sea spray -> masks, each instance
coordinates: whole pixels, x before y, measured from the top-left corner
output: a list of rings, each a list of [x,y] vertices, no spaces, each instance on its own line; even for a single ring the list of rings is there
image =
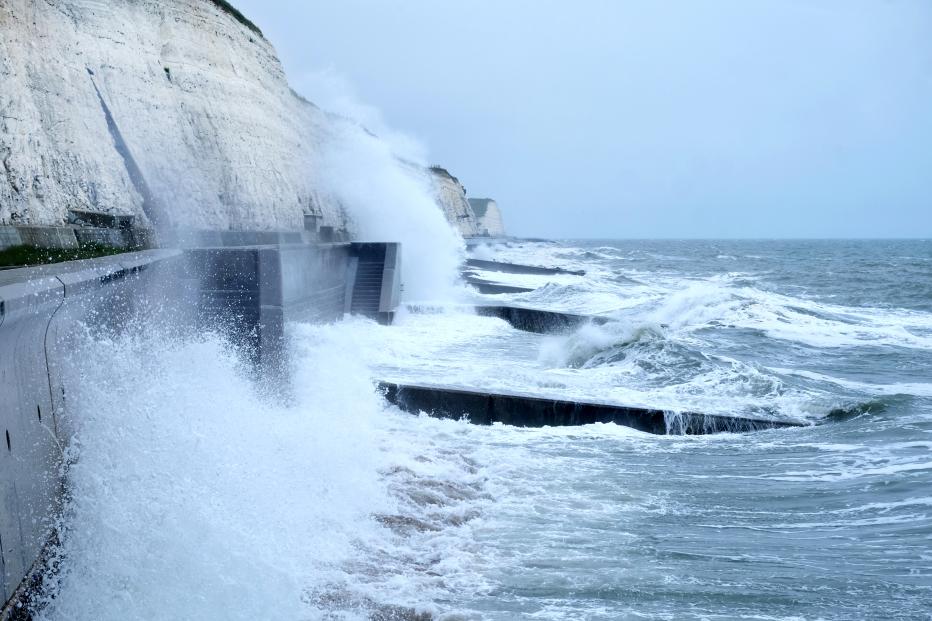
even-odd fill
[[[421,142],[388,126],[378,109],[360,102],[346,79],[331,70],[306,74],[298,84],[326,109],[332,111],[329,133],[322,146],[316,175],[321,179],[322,191],[336,198],[346,211],[354,238],[366,241],[392,241],[402,243],[403,299],[407,301],[454,301],[462,298],[462,288],[456,284],[459,268],[465,252],[463,239],[447,220],[432,194],[431,183],[426,167],[426,149]]]
[[[429,191],[427,178],[416,167],[406,165],[396,158],[388,144],[351,123],[339,124],[339,135],[324,146],[323,173],[328,190],[346,207],[355,239],[397,241],[402,243],[403,298],[408,301],[454,299],[456,278],[464,247],[463,240],[447,221]]]
[[[326,572],[351,552],[352,540],[375,536],[376,526],[366,527],[368,512],[390,502],[378,485],[376,456],[359,418],[371,413],[372,401],[358,394],[340,404],[320,398],[315,409],[283,408],[259,400],[237,369],[237,361],[220,340],[209,335],[194,343],[160,343],[158,338],[146,337],[86,343],[74,367],[67,415],[77,430],[70,449],[77,454],[68,476],[69,497],[61,553],[65,561],[56,594],[45,614],[50,619],[129,618],[262,618],[273,604],[283,618],[297,618],[307,610],[300,597],[318,572]]]
[[[358,320],[332,326],[289,325],[293,380],[289,404],[277,403],[258,390],[253,376],[225,339],[213,334],[182,340],[150,327],[134,325],[115,338],[80,332],[72,357],[64,362],[68,427],[74,430],[68,446],[67,499],[55,559],[60,571],[49,575],[40,619],[369,619],[373,614],[439,612],[432,603],[444,593],[438,573],[423,574],[425,561],[437,566],[458,555],[457,546],[468,540],[469,522],[481,512],[482,478],[466,450],[425,442],[419,421],[385,405],[351,337],[357,326],[375,323]]]
[[[401,131],[391,126],[387,121],[382,111],[377,107],[362,101],[350,79],[344,74],[330,66],[321,70],[305,72],[294,81],[294,87],[304,93],[322,109],[352,120],[379,137],[379,139],[389,145],[392,153],[401,158],[425,166],[428,159],[428,149],[426,144],[406,131]]]
[[[928,565],[930,454],[929,348],[914,337],[930,337],[930,314],[909,305],[914,292],[901,284],[902,296],[865,304],[808,287],[809,262],[784,272],[749,289],[725,277],[711,278],[698,241],[674,250],[699,258],[680,262],[674,273],[646,252],[655,242],[619,242],[586,272],[594,287],[615,287],[608,274],[635,275],[651,289],[620,316],[639,326],[655,320],[670,326],[622,347],[624,359],[582,368],[544,368],[538,357],[542,336],[516,331],[502,320],[466,314],[413,312],[389,328],[358,317],[327,326],[292,325],[297,403],[284,408],[253,397],[235,362],[213,336],[185,344],[103,339],[99,355],[77,354],[84,378],[102,387],[68,392],[69,411],[86,413],[105,437],[121,439],[148,433],[136,462],[113,441],[93,445],[111,452],[72,474],[93,500],[75,507],[62,580],[70,580],[53,618],[275,618],[322,619],[411,618],[410,611],[431,611],[436,619],[511,619],[728,618],[923,618],[932,603]],[[312,509],[300,508],[299,496],[271,509],[322,518],[340,561],[298,563],[307,526],[288,516],[271,516],[272,528],[295,527],[296,533],[244,535],[269,547],[301,576],[282,580],[264,550],[235,557],[248,566],[225,571],[242,543],[235,536],[222,548],[192,500],[174,513],[174,529],[190,524],[218,560],[211,564],[194,545],[189,558],[177,550],[166,564],[154,533],[127,534],[135,524],[155,525],[152,496],[141,461],[172,473],[181,500],[199,492],[202,504],[234,508],[216,519],[223,533],[238,533],[260,522],[252,505],[222,500],[234,486],[220,472],[183,474],[184,452],[196,416],[207,416],[220,436],[239,430],[260,437],[261,459],[307,467],[307,478],[329,483],[330,493]],[[390,377],[649,405],[675,411],[756,412],[821,421],[807,428],[738,435],[658,438],[613,425],[542,429],[471,425],[400,414],[381,405],[367,380]],[[889,343],[860,337],[826,347],[768,335],[775,328],[804,330],[808,316],[827,330],[849,323],[888,332]],[[354,471],[371,492],[371,509],[335,507],[333,515],[356,521],[348,526],[326,517],[341,483]],[[301,451],[335,453],[357,432],[361,467],[346,461],[312,463]],[[215,602],[211,588],[218,577],[246,580],[233,595],[255,601]],[[112,374],[134,378],[136,387],[114,390],[101,411],[86,400],[106,391]],[[834,242],[808,242],[777,257],[817,256]],[[143,614],[116,595],[146,591],[146,601],[160,606]],[[300,482],[302,469],[259,464],[260,471]],[[280,442],[268,427],[306,412],[311,421],[287,424]],[[199,369],[217,359],[229,370],[196,380]],[[856,416],[830,414],[843,403],[867,403]],[[861,253],[870,261],[885,248],[880,242],[862,242]],[[361,408],[343,407],[330,391],[353,393]],[[759,242],[728,242],[730,255],[743,256]],[[665,305],[659,300],[699,282],[705,284]],[[167,418],[142,425],[138,413],[149,402],[148,414]],[[567,304],[592,292],[565,287]],[[902,282],[888,272],[867,270],[873,279]],[[157,553],[111,551],[113,542]],[[255,462],[258,452],[240,443],[233,448]],[[844,290],[856,291],[860,276],[853,272]],[[199,383],[175,397],[175,384]],[[354,412],[351,428],[342,424],[343,410]],[[578,243],[577,254],[605,243]],[[108,560],[130,568],[99,570]],[[702,308],[717,299],[722,305],[712,314]],[[272,489],[276,496],[286,484],[261,481]],[[299,585],[304,609],[292,604]],[[898,328],[915,336],[893,340]],[[175,574],[196,575],[188,586]],[[145,516],[129,522],[121,511]],[[363,381],[339,379],[361,372]],[[305,439],[317,433],[323,446]]]

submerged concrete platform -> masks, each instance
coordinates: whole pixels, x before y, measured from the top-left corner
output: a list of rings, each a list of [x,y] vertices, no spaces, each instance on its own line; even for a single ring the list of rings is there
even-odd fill
[[[557,333],[574,330],[588,323],[603,325],[609,321],[607,317],[592,316],[514,306],[483,305],[474,307],[477,315],[501,318],[509,323],[516,329],[540,334]]]
[[[550,275],[563,274],[584,276],[586,272],[583,270],[573,270],[557,267],[549,267],[528,265],[477,259],[467,259],[465,264],[467,268],[479,269],[487,271],[516,274],[543,275]]]
[[[487,294],[499,294],[526,293],[535,290],[530,288],[507,285],[486,280],[475,276],[469,273],[463,275],[463,280],[468,284],[476,288],[480,293]]]
[[[667,412],[663,410],[612,404],[543,398],[519,393],[508,394],[439,386],[379,382],[379,388],[387,400],[404,411],[414,413],[424,412],[438,418],[465,419],[474,424],[487,425],[499,423],[522,427],[577,426],[598,423],[612,423],[659,435],[700,435],[726,432],[739,433],[771,429],[804,426],[799,423],[746,417]]]
[[[564,268],[535,266],[475,259],[467,259],[460,274],[465,282],[474,287],[484,294],[523,293],[533,291],[533,288],[519,286],[500,283],[484,278],[474,270],[513,274],[540,275],[553,275],[562,274],[583,276],[586,272],[582,270],[569,270]]]

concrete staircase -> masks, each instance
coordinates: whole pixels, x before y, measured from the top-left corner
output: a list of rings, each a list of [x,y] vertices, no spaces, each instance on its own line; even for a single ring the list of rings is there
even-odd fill
[[[370,317],[384,324],[391,324],[400,296],[400,249],[398,243],[352,243],[353,265],[350,270],[352,287],[347,290],[346,312]]]
[[[376,315],[379,311],[381,297],[384,266],[384,261],[360,261],[357,266],[355,282],[353,287],[350,308],[350,313],[371,316]]]

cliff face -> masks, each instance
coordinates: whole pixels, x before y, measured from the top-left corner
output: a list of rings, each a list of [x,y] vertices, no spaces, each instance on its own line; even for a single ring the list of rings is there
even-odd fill
[[[172,2],[114,0],[109,2],[6,0],[0,6],[0,162],[0,224],[62,224],[70,208],[136,216],[143,223],[160,216],[171,224],[196,228],[301,229],[303,211],[319,210],[324,220],[337,221],[337,209],[316,199],[312,175],[314,146],[323,130],[323,113],[291,94],[273,48],[259,35],[207,0],[179,0]]]
[[[443,168],[435,166],[428,169],[432,189],[436,201],[443,211],[446,217],[463,236],[474,236],[480,234],[476,216],[466,197],[466,190],[459,180]]]
[[[500,237],[505,235],[505,230],[502,218],[501,213],[495,200],[486,198],[470,198],[468,201],[476,217],[477,222],[478,234],[483,236]]]
[[[2,0],[0,10],[0,224],[61,225],[72,210],[136,216],[139,225],[161,224],[198,229],[298,230],[304,227],[304,215],[316,215],[320,225],[342,228],[347,223],[339,201],[325,184],[322,146],[337,139],[347,127],[291,92],[273,48],[254,28],[210,0],[56,0]],[[431,176],[438,204],[463,234],[473,234],[474,221],[459,182],[449,175],[436,175],[421,168],[419,174]]]

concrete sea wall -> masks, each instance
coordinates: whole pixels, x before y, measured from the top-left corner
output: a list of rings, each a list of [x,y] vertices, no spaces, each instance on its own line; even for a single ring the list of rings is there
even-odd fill
[[[159,250],[37,268],[0,271],[0,439],[0,592],[6,602],[33,568],[54,531],[54,522],[61,496],[63,444],[68,434],[68,422],[64,414],[68,390],[62,378],[60,362],[67,356],[70,335],[79,322],[91,326],[105,322],[109,329],[116,329],[147,300],[143,293],[156,272],[181,256],[179,251]]]
[[[53,541],[65,476],[64,451],[74,430],[68,418],[69,375],[64,371],[75,348],[71,340],[83,329],[106,334],[120,332],[133,321],[172,326],[172,330],[195,333],[206,328],[222,330],[255,364],[260,377],[279,387],[287,372],[286,321],[329,321],[353,312],[390,322],[400,295],[399,244],[345,243],[199,248],[184,250],[153,250],[31,268],[0,270],[0,597],[0,603],[18,600],[17,590],[39,572],[44,549]]]
[[[389,323],[400,300],[400,253],[398,243],[342,243],[338,244],[308,244],[198,248],[185,251],[183,267],[177,275],[182,290],[195,292],[192,303],[199,329],[215,329],[230,334],[252,361],[275,373],[281,372],[284,343],[284,324],[292,321],[325,322],[339,319],[346,313],[360,314]]]

